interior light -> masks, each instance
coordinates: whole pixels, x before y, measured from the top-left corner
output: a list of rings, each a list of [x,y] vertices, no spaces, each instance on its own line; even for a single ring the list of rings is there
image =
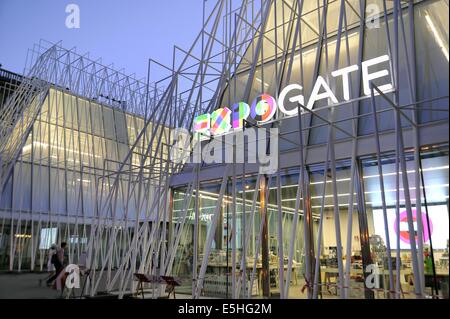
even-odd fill
[[[15,234],[14,236],[17,238],[30,238],[33,237],[29,234]]]
[[[267,87],[269,87],[269,84],[265,82],[264,83],[263,82],[260,78],[256,77],[255,79],[260,83],[263,83],[264,86]]]
[[[425,17],[426,21],[430,28],[437,43],[441,49],[448,62],[449,60],[449,54],[448,50],[445,46],[432,20],[428,14],[426,14]]]
[[[101,156],[97,155],[89,154],[91,153],[81,152],[73,149],[67,148],[66,148],[54,145],[50,145],[46,143],[35,141],[33,141],[32,144],[28,144],[23,147],[22,150],[23,153],[26,153],[31,150],[32,145],[40,147],[45,149],[51,146],[52,149],[60,150],[64,151],[65,150],[70,153],[71,152],[82,155],[88,156],[92,156],[95,158],[101,158]]]

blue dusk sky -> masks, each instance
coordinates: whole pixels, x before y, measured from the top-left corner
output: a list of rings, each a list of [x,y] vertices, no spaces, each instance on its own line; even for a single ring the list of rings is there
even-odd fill
[[[62,46],[66,48],[77,47],[77,53],[90,52],[92,58],[103,58],[103,64],[113,64],[116,69],[124,69],[126,74],[135,73],[138,79],[146,78],[148,58],[152,58],[165,64],[172,65],[173,44],[188,49],[201,29],[202,19],[202,0],[60,0],[0,0],[0,63],[4,68],[22,74],[25,65],[27,50],[42,39],[55,43],[62,40]],[[70,4],[77,4],[80,10],[80,29],[70,29],[66,27],[66,7]],[[151,81],[160,78],[157,73],[151,76]]]

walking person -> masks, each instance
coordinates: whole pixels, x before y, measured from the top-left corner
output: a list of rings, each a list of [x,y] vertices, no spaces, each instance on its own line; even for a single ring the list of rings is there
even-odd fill
[[[53,276],[55,272],[55,268],[52,262],[52,258],[55,253],[56,255],[57,250],[57,246],[56,244],[52,244],[47,253],[47,276],[43,279],[39,279],[39,286],[41,286],[43,280],[47,281],[49,279]]]
[[[55,268],[55,274],[48,279],[47,282],[47,286],[51,286],[53,281],[57,278],[60,273],[64,268],[64,256],[66,244],[65,242],[62,242],[60,247],[56,250],[56,253],[52,255],[52,259],[51,260],[52,263]]]

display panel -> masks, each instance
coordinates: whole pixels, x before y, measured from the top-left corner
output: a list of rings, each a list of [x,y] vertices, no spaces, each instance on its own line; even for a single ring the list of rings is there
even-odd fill
[[[43,228],[42,230],[41,228],[41,233],[40,240],[39,249],[48,249],[50,248],[52,244],[56,243],[57,232],[57,228]]]
[[[425,207],[422,207],[421,214],[424,228],[423,239],[425,245],[430,245],[430,234],[434,250],[435,249],[445,249],[447,246],[447,241],[449,237],[449,220],[447,206],[445,205],[434,205],[432,206],[428,206],[428,211],[430,228],[428,231]],[[406,209],[404,206],[400,208],[400,249],[410,249],[411,247],[409,237]],[[396,213],[394,207],[387,210],[388,227],[391,249],[395,249],[397,242],[397,222]],[[381,236],[386,246],[386,239],[384,226],[383,211],[382,209],[373,209],[373,216],[375,233]],[[415,209],[413,209],[414,227],[417,241],[417,214]]]

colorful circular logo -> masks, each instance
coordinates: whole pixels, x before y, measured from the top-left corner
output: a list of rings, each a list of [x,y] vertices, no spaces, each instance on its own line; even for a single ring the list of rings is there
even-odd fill
[[[270,120],[274,116],[277,106],[275,99],[271,96],[267,94],[262,94],[256,98],[253,102],[251,106],[251,117],[257,121],[262,122],[266,122]]]
[[[399,216],[400,222],[400,240],[405,243],[410,244],[409,230],[408,223],[407,215],[407,211],[402,211]],[[427,218],[425,213],[421,212],[422,223],[423,227],[423,243],[427,242],[430,238],[433,231],[433,225],[431,220],[429,220],[430,227],[430,232],[428,231]],[[415,241],[417,242],[418,238],[417,231],[417,214],[415,209],[412,210],[413,220],[414,225]],[[397,235],[398,220],[396,219],[394,223],[394,230]]]

